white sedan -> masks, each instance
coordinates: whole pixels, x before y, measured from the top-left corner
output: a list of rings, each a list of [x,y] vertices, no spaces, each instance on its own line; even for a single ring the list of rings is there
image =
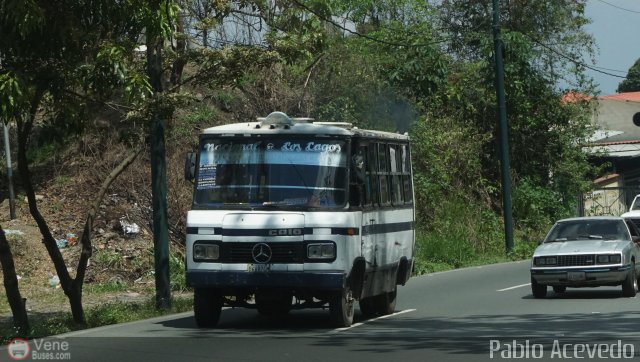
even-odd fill
[[[619,217],[581,217],[560,220],[556,222],[544,240],[535,250],[531,266],[531,287],[534,298],[544,298],[547,294],[547,287],[552,286],[555,293],[564,293],[567,287],[592,287],[610,285],[621,285],[624,297],[634,297],[638,289],[638,268],[640,261],[640,232],[632,221]]]

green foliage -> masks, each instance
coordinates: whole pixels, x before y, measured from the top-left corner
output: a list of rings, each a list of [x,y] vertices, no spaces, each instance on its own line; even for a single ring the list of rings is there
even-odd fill
[[[9,71],[8,72],[0,74],[0,111],[1,109],[0,117],[5,118],[11,118],[19,115],[19,109],[24,108],[27,95],[25,90],[25,86],[19,75]]]
[[[196,144],[198,137],[200,131],[205,128],[220,124],[220,117],[216,109],[201,102],[200,104],[188,106],[185,110],[178,115],[176,121],[172,122],[169,131],[168,140],[182,143],[187,142],[190,144]]]
[[[123,323],[155,317],[175,313],[185,312],[191,310],[193,301],[192,297],[177,297],[172,300],[171,310],[155,309],[155,301],[150,301],[138,303],[117,303],[98,306],[87,310],[87,324],[84,328],[93,328],[112,324]],[[83,328],[75,323],[70,313],[57,313],[52,315],[36,315],[30,316],[30,320],[32,328],[27,335],[18,335],[13,329],[10,323],[0,326],[0,345],[8,342],[11,338],[20,336],[31,339],[61,334],[70,332]]]
[[[620,82],[616,91],[619,93],[622,92],[633,92],[640,91],[640,58],[634,62],[634,63],[629,69],[626,78]]]
[[[184,256],[180,254],[170,254],[169,259],[170,278],[171,290],[174,291],[186,291],[188,288],[186,284],[185,265]]]
[[[95,253],[92,259],[93,264],[100,268],[115,269],[122,269],[125,265],[125,261],[121,254],[115,251],[105,249],[99,251]]]
[[[42,164],[54,161],[60,156],[59,152],[60,144],[52,142],[49,142],[44,144],[37,148],[33,148],[28,151],[27,157],[30,163],[37,164]]]
[[[572,214],[574,205],[570,204],[562,203],[563,195],[559,192],[550,187],[545,187],[538,185],[527,178],[519,181],[513,189],[512,199],[513,203],[514,217],[517,222],[517,227],[527,230],[538,230],[548,228],[555,220],[566,217]]]
[[[85,292],[95,294],[104,294],[111,293],[124,292],[128,290],[129,286],[125,283],[117,281],[110,281],[108,282],[95,284],[97,283],[85,284]]]
[[[417,237],[417,258],[422,266],[425,263],[435,265],[448,265],[456,268],[473,264],[479,258],[494,255],[504,254],[505,245],[502,241],[502,226],[498,216],[487,210],[481,205],[472,203],[466,200],[458,198],[448,198],[441,203],[437,209],[433,210],[434,218],[430,224],[428,229],[422,228]]]
[[[514,242],[514,246],[511,252],[508,256],[512,260],[524,260],[531,259],[535,250],[538,246],[538,242],[534,240],[526,241],[528,240],[517,240]]]
[[[430,225],[438,218],[437,213],[441,208],[441,204],[452,197],[472,203],[478,203],[481,196],[485,196],[490,191],[482,174],[482,165],[481,161],[482,149],[487,136],[479,135],[477,131],[451,118],[438,118],[434,116],[417,122],[411,132],[413,146],[412,153],[414,172],[414,186],[416,191],[418,223],[422,225]],[[448,218],[454,216],[440,215]]]

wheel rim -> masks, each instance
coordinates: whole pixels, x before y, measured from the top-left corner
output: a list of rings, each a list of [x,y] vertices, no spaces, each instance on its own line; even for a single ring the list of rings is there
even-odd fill
[[[352,318],[354,314],[355,300],[354,301],[352,290],[349,288],[347,288],[346,292],[343,299],[344,307],[347,318]]]

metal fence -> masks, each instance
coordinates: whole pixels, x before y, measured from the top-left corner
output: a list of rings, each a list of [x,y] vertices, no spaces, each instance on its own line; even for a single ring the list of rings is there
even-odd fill
[[[640,193],[640,187],[606,187],[596,189],[589,193],[584,194],[579,199],[578,212],[579,216],[603,216],[605,215],[618,216],[627,211],[632,202],[634,197]]]

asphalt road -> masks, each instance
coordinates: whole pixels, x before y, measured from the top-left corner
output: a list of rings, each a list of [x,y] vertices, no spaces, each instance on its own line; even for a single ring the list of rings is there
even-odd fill
[[[357,311],[353,327],[340,329],[330,328],[328,311],[316,310],[292,311],[285,319],[271,319],[259,316],[255,310],[235,309],[223,310],[218,329],[197,329],[191,312],[171,316],[71,333],[50,341],[67,341],[67,354],[51,355],[81,361],[325,361],[483,361],[519,359],[526,356],[531,360],[551,360],[584,358],[588,360],[640,358],[640,294],[635,298],[622,298],[620,287],[569,289],[564,294],[555,294],[550,290],[546,299],[533,299],[529,283],[529,261],[524,261],[443,272],[410,279],[406,286],[399,288],[396,313],[382,318],[363,320]],[[8,355],[0,350],[0,361]]]

